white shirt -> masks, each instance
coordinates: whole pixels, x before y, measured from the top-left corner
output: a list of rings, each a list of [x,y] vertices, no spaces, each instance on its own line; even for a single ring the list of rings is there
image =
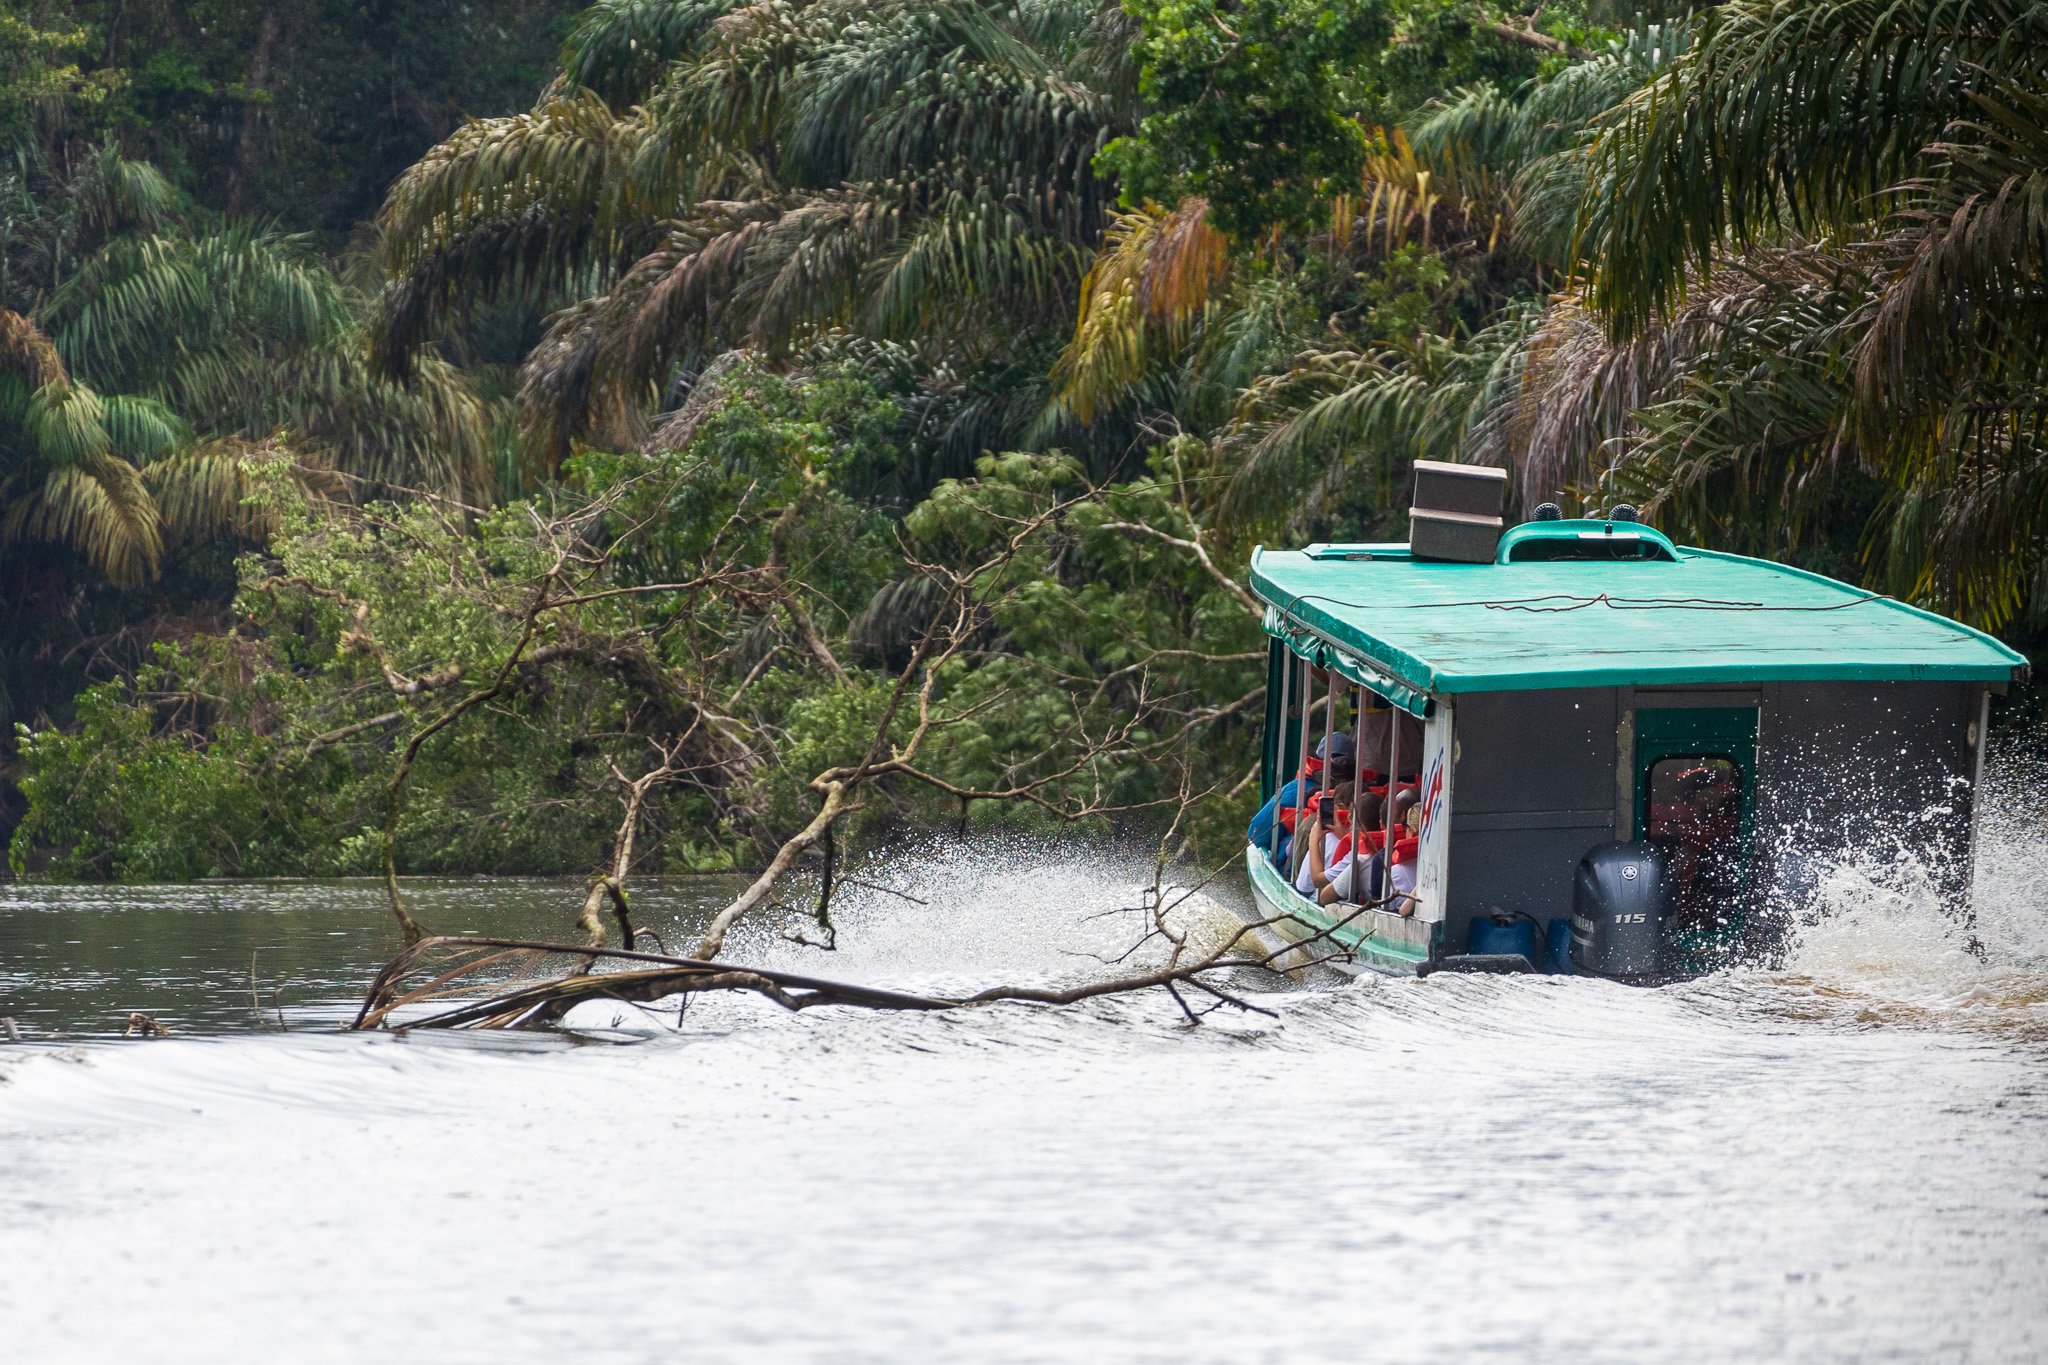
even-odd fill
[[[1312,859],[1304,856],[1297,875],[1295,887],[1298,893],[1311,900],[1318,900],[1318,891],[1312,879]],[[1326,832],[1324,836],[1323,856],[1326,876],[1330,875],[1330,864],[1342,837],[1334,832]]]
[[[1341,901],[1356,903],[1362,900],[1365,889],[1374,880],[1379,858],[1377,853],[1368,853],[1360,885],[1354,890],[1353,882],[1355,858],[1350,852],[1345,857],[1326,869],[1326,879],[1336,892],[1336,898]],[[1396,897],[1414,892],[1417,882],[1417,866],[1413,859],[1395,865],[1390,877],[1392,892]]]
[[[1353,888],[1353,878],[1357,860],[1355,852],[1348,852],[1334,865],[1326,868],[1327,881],[1335,890],[1336,900],[1355,903],[1359,898]],[[1367,853],[1367,867],[1375,855]]]
[[[1373,867],[1378,855],[1367,847],[1363,869],[1357,866],[1356,848],[1347,849],[1342,858],[1334,858],[1335,846],[1326,846],[1325,867],[1325,881],[1334,888],[1336,900],[1355,903],[1361,899],[1365,887],[1372,879],[1369,869]],[[1312,887],[1305,889],[1298,884],[1297,889],[1314,899],[1316,894]],[[1362,873],[1365,880],[1354,890],[1353,877]]]

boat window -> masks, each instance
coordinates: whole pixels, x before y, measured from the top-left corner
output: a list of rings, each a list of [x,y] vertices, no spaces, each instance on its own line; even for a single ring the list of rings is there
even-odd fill
[[[1650,768],[1648,821],[1644,837],[1666,849],[1671,879],[1673,917],[1679,929],[1709,929],[1722,923],[1732,914],[1741,890],[1741,827],[1742,771],[1735,759],[1722,755],[1689,755],[1661,758]]]
[[[1652,561],[1675,562],[1675,558],[1663,544],[1653,539],[1628,533],[1612,535],[1589,532],[1569,537],[1540,536],[1522,540],[1510,546],[1508,552],[1508,563],[1574,561]]]

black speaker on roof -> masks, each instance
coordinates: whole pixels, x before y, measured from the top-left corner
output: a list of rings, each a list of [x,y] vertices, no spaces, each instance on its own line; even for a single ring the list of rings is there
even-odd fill
[[[1414,462],[1416,480],[1411,512],[1411,553],[1419,559],[1492,564],[1502,529],[1507,477],[1505,469],[1422,460]]]

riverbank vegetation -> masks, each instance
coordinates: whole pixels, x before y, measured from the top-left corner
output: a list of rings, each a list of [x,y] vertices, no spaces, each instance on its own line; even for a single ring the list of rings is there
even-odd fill
[[[2032,646],[2047,616],[2048,5],[1981,0],[1525,8],[1460,0],[1129,0],[794,2],[607,0],[578,13],[530,3],[461,75],[438,76],[401,4],[365,8],[355,46],[376,48],[402,105],[500,115],[368,137],[339,71],[281,79],[277,26],[357,23],[254,5],[197,47],[172,9],[1,4],[0,127],[13,151],[0,216],[0,573],[18,872],[144,880],[229,875],[787,867],[910,828],[1086,821],[1225,854],[1251,800],[1264,671],[1241,569],[1253,544],[1405,536],[1403,488],[1418,456],[1506,466],[1518,506],[1631,503],[1682,540],[1783,558],[1955,613]],[[299,195],[294,172],[357,187]]]

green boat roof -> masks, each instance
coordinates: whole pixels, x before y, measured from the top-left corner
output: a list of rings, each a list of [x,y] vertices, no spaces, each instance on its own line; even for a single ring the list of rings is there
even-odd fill
[[[1493,564],[1418,561],[1405,545],[1314,545],[1298,551],[1254,551],[1251,576],[1254,590],[1269,606],[1266,630],[1362,681],[1396,693],[1448,694],[1588,686],[1836,680],[1875,681],[1942,680],[2004,682],[2026,677],[2027,659],[1979,631],[1922,609],[1815,574],[1748,557],[1675,546],[1659,532],[1629,523],[1563,520],[1520,525],[1503,535]],[[1395,696],[1412,709],[1421,697]]]

